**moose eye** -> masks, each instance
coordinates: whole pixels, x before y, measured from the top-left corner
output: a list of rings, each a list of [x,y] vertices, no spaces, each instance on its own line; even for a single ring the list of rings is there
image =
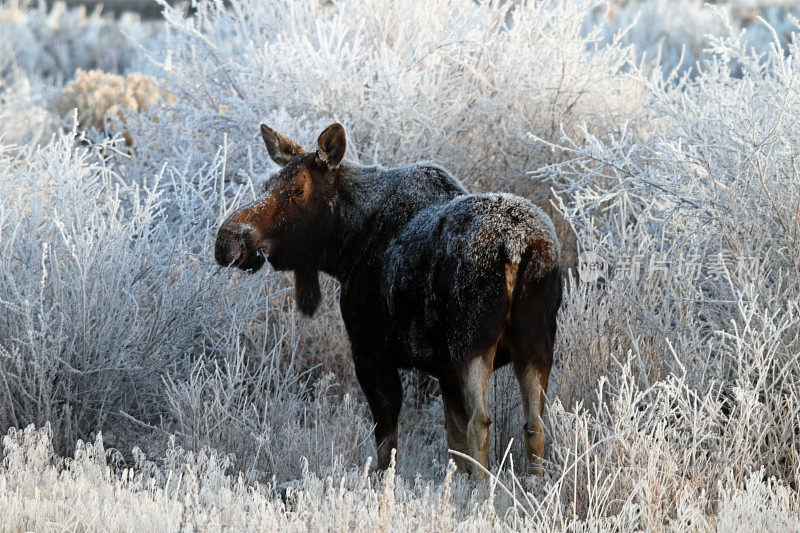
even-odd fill
[[[302,196],[304,191],[303,190],[302,188],[295,188],[292,193],[292,197],[297,198],[301,197]]]

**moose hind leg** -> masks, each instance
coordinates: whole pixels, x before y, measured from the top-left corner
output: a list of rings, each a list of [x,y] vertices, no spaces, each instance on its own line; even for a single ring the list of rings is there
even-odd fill
[[[469,420],[466,413],[461,392],[457,385],[440,379],[439,383],[443,401],[445,420],[445,425],[448,449],[456,451],[466,455],[470,454],[469,448],[467,442],[467,427]],[[452,456],[453,460],[460,471],[469,473],[470,469],[468,461],[464,458],[459,456]]]
[[[517,297],[512,304],[511,313],[510,335],[506,343],[510,349],[515,373],[520,386],[525,420],[523,428],[523,439],[531,473],[540,475],[545,439],[542,415],[545,405],[545,397],[554,355],[554,346],[557,330],[557,315],[561,301],[563,287],[559,268],[537,280],[528,278],[530,273],[526,270],[522,279],[527,279],[528,283],[521,288],[518,283]]]
[[[488,388],[493,362],[494,351],[497,347],[493,347],[488,357],[480,356],[473,359],[470,363],[463,384],[463,394],[466,411],[468,418],[466,437],[469,455],[485,468],[488,464],[489,440],[489,429],[491,422],[488,415]],[[475,477],[485,477],[485,472],[475,464],[470,464],[470,470]]]
[[[398,445],[397,432],[398,419],[402,404],[402,385],[398,370],[390,367],[367,367],[356,365],[356,374],[372,412],[375,425],[375,436],[377,452],[377,469],[386,470],[390,466],[392,448],[396,450]]]
[[[543,456],[545,437],[542,415],[544,407],[545,397],[550,368],[540,368],[531,363],[524,365],[513,365],[520,387],[524,412],[523,439],[526,457],[528,461],[531,474],[541,475],[541,460]]]

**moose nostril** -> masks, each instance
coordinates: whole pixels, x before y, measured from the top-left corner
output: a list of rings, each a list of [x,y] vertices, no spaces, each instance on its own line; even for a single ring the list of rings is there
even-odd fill
[[[223,228],[220,231],[217,237],[215,245],[215,259],[220,266],[231,266],[234,262],[238,260],[241,254],[241,248],[236,239],[231,233]]]

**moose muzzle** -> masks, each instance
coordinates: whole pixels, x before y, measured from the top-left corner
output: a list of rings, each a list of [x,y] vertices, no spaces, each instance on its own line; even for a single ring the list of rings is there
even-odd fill
[[[220,266],[227,267],[234,266],[249,272],[255,272],[264,265],[265,260],[259,248],[255,246],[253,231],[251,227],[243,227],[234,224],[226,223],[219,230],[215,244],[215,259]]]

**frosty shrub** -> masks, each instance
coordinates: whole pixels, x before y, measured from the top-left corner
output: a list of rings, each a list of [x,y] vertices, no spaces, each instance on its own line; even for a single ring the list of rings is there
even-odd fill
[[[112,73],[121,73],[133,69],[148,71],[150,65],[145,59],[145,49],[154,50],[159,48],[161,41],[157,33],[163,23],[142,23],[138,16],[128,13],[122,15],[118,20],[101,14],[99,9],[88,15],[84,7],[67,8],[63,1],[50,4],[0,0],[0,136],[5,144],[46,141],[65,119],[67,125],[72,124],[71,108],[57,109],[57,117],[50,112],[53,98],[58,98],[64,83],[72,79],[78,69],[99,69]],[[64,102],[64,106],[75,105],[79,102]],[[102,121],[97,121],[97,126],[102,127]]]
[[[796,488],[800,480],[800,399],[798,395],[800,336],[800,267],[798,263],[800,186],[795,159],[800,137],[800,101],[795,88],[800,65],[800,49],[793,43],[785,55],[777,34],[767,54],[758,55],[736,34],[715,40],[709,60],[700,66],[696,77],[676,86],[664,84],[658,76],[649,81],[650,128],[617,136],[565,137],[561,144],[570,160],[539,171],[562,184],[561,208],[574,227],[582,250],[603,259],[608,268],[598,282],[572,286],[561,317],[559,399],[571,403],[585,398],[589,387],[595,387],[593,438],[577,447],[592,451],[586,474],[632,487],[625,474],[608,478],[594,464],[633,464],[653,474],[651,498],[664,498],[665,508],[688,491],[714,498],[726,478],[742,486],[755,471]],[[554,456],[577,453],[568,433],[554,439]],[[627,384],[614,377],[621,364],[629,367]],[[552,421],[554,431],[566,431],[563,422]],[[742,77],[730,75],[737,64]]]
[[[78,126],[83,129],[93,129],[103,132],[123,127],[125,114],[143,112],[165,100],[168,102],[172,100],[171,96],[161,91],[151,78],[140,73],[132,73],[125,76],[106,73],[100,70],[85,71],[78,68],[75,77],[53,103],[53,111],[62,118],[70,120],[73,114],[73,110],[77,109]],[[124,135],[128,146],[133,145],[133,137],[126,131]]]
[[[57,121],[47,109],[47,96],[51,91],[47,84],[37,80],[28,78],[16,69],[12,69],[5,77],[0,76],[0,143],[7,145],[36,142],[42,139],[47,139],[56,128]],[[6,64],[10,64],[11,57],[0,54],[0,69]]]
[[[203,175],[194,176],[192,188],[180,188],[183,177],[176,171],[166,171],[156,178],[177,185],[183,194],[176,202],[182,209],[182,224],[163,224],[165,215],[158,183],[147,192],[127,185],[99,154],[112,146],[73,148],[71,135],[60,135],[45,146],[0,154],[0,229],[2,252],[0,263],[0,365],[3,383],[0,422],[3,427],[20,424],[23,420],[53,423],[56,449],[104,426],[108,417],[118,418],[123,412],[149,422],[158,420],[163,407],[161,378],[173,371],[184,372],[190,362],[212,354],[223,323],[228,324],[243,298],[227,307],[220,305],[227,291],[225,281],[214,278],[203,251],[212,236],[216,213],[205,203],[213,197],[221,163],[213,164]]]
[[[173,125],[145,124],[141,134],[153,140],[154,160],[180,152],[213,153],[227,134],[232,173],[246,172],[252,160],[262,173],[271,167],[257,129],[262,121],[308,144],[316,139],[315,133],[335,120],[346,126],[349,138],[348,157],[364,164],[407,164],[422,159],[437,161],[474,188],[516,187],[533,194],[523,171],[551,161],[552,153],[528,142],[528,131],[546,138],[557,136],[561,125],[571,131],[585,123],[594,131],[618,131],[625,120],[634,120],[639,106],[639,87],[621,72],[630,56],[629,49],[605,44],[599,28],[583,35],[583,19],[591,5],[564,0],[518,3],[437,0],[418,5],[396,0],[376,0],[366,10],[362,1],[348,0],[333,2],[235,0],[231,3],[199,2],[196,13],[187,19],[179,9],[164,5],[169,34],[162,65],[164,77],[177,101]]]
[[[44,1],[38,3],[15,0],[0,0],[0,53],[14,58],[14,65],[29,76],[55,80],[71,79],[77,69],[99,69],[110,72],[122,72],[133,66],[143,65],[143,57],[136,46],[146,42],[154,36],[157,25],[142,23],[136,14],[124,13],[119,20],[101,14],[99,9],[88,14],[83,6],[68,8],[64,2],[55,2],[50,9]],[[0,64],[0,78],[6,73]],[[158,42],[151,41],[150,46]]]
[[[792,42],[792,35],[797,29],[795,22],[800,14],[800,6],[795,2],[788,2],[764,0],[732,0],[724,2],[705,2],[693,0],[611,0],[598,7],[587,20],[588,29],[601,23],[609,41],[619,38],[623,43],[634,45],[638,60],[648,63],[653,62],[666,75],[673,73],[696,75],[697,63],[708,58],[713,39],[734,32],[741,32],[744,43],[758,53],[767,52],[773,41],[772,31],[774,30],[784,48]],[[733,71],[738,73],[738,65],[732,64]]]
[[[53,445],[59,454],[69,453],[77,439],[86,439],[103,429],[107,440],[129,453],[135,443],[146,450],[154,446],[153,435],[172,433],[190,450],[210,446],[233,455],[235,468],[288,480],[299,475],[304,456],[318,473],[344,457],[359,464],[371,450],[365,406],[341,391],[331,392],[330,378],[309,383],[309,375],[296,362],[299,347],[296,325],[279,309],[284,293],[277,276],[221,275],[210,252],[218,220],[225,217],[224,157],[218,156],[192,174],[166,166],[142,188],[118,172],[113,138],[98,145],[74,146],[75,131],[59,135],[43,146],[4,147],[0,157],[0,424],[3,429],[28,423],[51,424]]]

